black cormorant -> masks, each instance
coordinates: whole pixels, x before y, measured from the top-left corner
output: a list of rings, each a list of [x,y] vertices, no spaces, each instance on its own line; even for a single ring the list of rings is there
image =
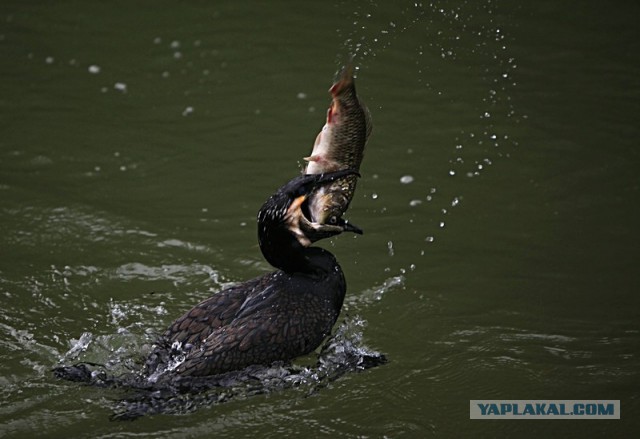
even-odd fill
[[[258,236],[260,249],[268,262],[278,270],[218,292],[202,302],[176,320],[166,331],[146,361],[146,371],[154,380],[166,373],[182,376],[206,376],[240,369],[253,364],[268,365],[275,361],[287,361],[315,350],[330,332],[339,314],[345,296],[346,284],[342,270],[332,253],[324,249],[310,246],[312,242],[347,231],[362,233],[360,229],[339,218],[330,224],[312,223],[305,215],[305,202],[314,189],[336,179],[357,172],[345,170],[323,174],[299,176],[289,181],[267,200],[258,213]]]

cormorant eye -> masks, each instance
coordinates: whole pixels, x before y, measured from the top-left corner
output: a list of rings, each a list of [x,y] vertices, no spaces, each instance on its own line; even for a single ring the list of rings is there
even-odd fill
[[[331,216],[328,220],[328,224],[332,225],[336,225],[338,222],[338,220],[336,216],[334,215],[335,216]]]

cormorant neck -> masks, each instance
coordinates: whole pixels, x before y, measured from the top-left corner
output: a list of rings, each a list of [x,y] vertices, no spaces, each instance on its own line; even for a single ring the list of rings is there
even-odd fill
[[[261,251],[266,260],[273,266],[287,272],[292,271],[299,271],[304,268],[304,258],[305,248],[287,231],[277,226],[274,228],[269,223],[265,224],[259,217],[259,229],[258,238]]]
[[[280,225],[275,226],[263,223],[259,217],[259,229],[258,238],[261,251],[266,260],[274,267],[288,273],[296,273],[317,274],[328,271],[337,263],[334,256],[328,251],[318,247],[308,247],[304,246],[287,230]]]

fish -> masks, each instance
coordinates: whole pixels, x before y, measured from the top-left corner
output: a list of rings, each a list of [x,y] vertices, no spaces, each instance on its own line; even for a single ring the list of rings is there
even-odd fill
[[[358,173],[363,159],[365,146],[372,131],[371,113],[357,95],[355,85],[353,63],[349,63],[338,73],[337,78],[329,90],[332,97],[332,101],[328,110],[325,124],[316,138],[311,154],[303,159],[307,162],[304,174],[319,174],[349,169]],[[318,187],[310,196],[306,207],[309,221],[318,224],[331,225],[344,224],[342,217],[348,208],[355,192],[358,175],[353,174],[337,179],[330,184]],[[362,234],[362,229],[352,226],[358,230],[350,230]]]

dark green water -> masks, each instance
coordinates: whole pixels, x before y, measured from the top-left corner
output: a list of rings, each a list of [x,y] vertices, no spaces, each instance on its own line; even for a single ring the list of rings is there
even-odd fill
[[[628,2],[481,2],[371,4],[367,2],[267,2],[249,6],[238,2],[1,2],[0,15],[0,437],[333,437],[636,436],[640,431],[640,290],[639,187],[640,41],[637,29],[638,6]],[[239,399],[179,416],[161,415],[126,423],[108,421],[119,392],[55,380],[50,368],[79,361],[130,362],[181,312],[226,285],[269,271],[256,246],[255,212],[274,189],[297,173],[324,121],[330,83],[339,64],[354,50],[359,54],[358,91],[373,113],[374,128],[349,218],[367,231],[363,237],[342,236],[323,244],[338,256],[350,285],[343,315],[360,345],[385,353],[388,365],[343,377],[312,395],[298,389]],[[621,421],[469,421],[469,399],[620,399]]]

